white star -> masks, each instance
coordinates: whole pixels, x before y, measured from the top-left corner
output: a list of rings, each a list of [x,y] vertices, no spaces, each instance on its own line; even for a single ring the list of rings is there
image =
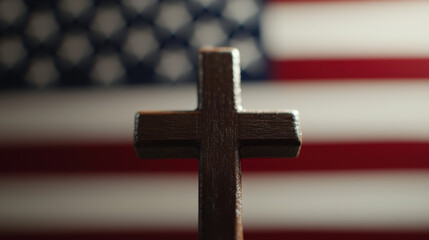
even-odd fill
[[[260,8],[254,0],[228,0],[230,1],[226,1],[226,6],[223,12],[223,15],[227,18],[232,19],[239,23],[240,25],[244,24],[247,20],[256,15]]]
[[[187,57],[185,50],[181,49],[164,49],[161,54],[161,59],[159,64],[156,69],[157,74],[165,77],[171,81],[175,82],[176,81],[187,73],[193,68]]]
[[[209,19],[211,20],[200,20],[195,23],[193,36],[191,40],[191,43],[198,48],[202,46],[209,45],[216,46],[223,42],[226,38],[227,36],[218,20],[213,19]]]
[[[57,32],[58,28],[57,22],[56,21],[53,15],[53,13],[46,11],[42,12],[36,12],[31,15],[28,26],[27,25],[26,33],[28,34],[40,42],[44,42],[50,38],[53,34]]]
[[[264,66],[262,63],[263,59],[262,58],[262,54],[260,50],[257,45],[257,43],[253,37],[244,35],[240,35],[233,38],[230,43],[230,45],[239,49],[241,54],[241,66],[243,70],[252,75],[257,74],[264,70]]]
[[[124,51],[134,56],[138,59],[140,60],[145,57],[148,53],[158,48],[158,44],[152,33],[150,29],[138,28],[133,28],[129,30],[124,46]]]
[[[92,53],[92,48],[90,44],[86,35],[82,33],[78,34],[69,34],[65,35],[60,47],[58,51],[58,55],[69,62],[73,65],[77,64],[83,59]]]
[[[116,54],[105,54],[97,57],[95,63],[91,72],[91,76],[95,81],[100,83],[106,86],[108,86],[120,80],[123,76],[125,72]]]
[[[94,19],[91,25],[91,28],[95,31],[101,34],[106,38],[109,38],[115,33],[122,28],[125,24],[125,23],[121,15],[120,10],[116,7],[105,7],[103,8],[98,8],[95,15]]]
[[[78,17],[93,4],[92,3],[90,0],[62,0],[58,3],[58,7],[65,12],[71,15],[73,19]]]
[[[22,2],[21,0],[3,0],[1,1],[0,2],[0,18],[9,24],[11,24],[17,19],[25,12],[26,8],[26,7]]]
[[[5,38],[0,40],[0,62],[6,66],[7,68],[11,68],[17,63],[25,57],[26,53],[26,52],[22,44],[22,40],[18,37],[13,37],[15,38]]]
[[[191,17],[185,6],[183,2],[163,2],[160,8],[160,12],[155,22],[159,26],[165,27],[167,29],[172,33],[174,33],[191,20]]]
[[[154,0],[123,0],[122,3],[127,7],[138,13],[140,13],[142,12],[150,6],[152,6],[158,1]]]
[[[58,76],[58,73],[56,69],[52,59],[48,58],[41,58],[37,59],[34,59],[31,63],[28,71],[26,77],[27,81],[36,86],[40,88],[44,88],[45,87],[56,80]]]

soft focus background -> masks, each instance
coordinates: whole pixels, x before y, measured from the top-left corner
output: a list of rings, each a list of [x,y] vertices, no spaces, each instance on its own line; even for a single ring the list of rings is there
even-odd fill
[[[197,52],[200,47],[206,45],[225,45],[238,47],[241,52],[243,106],[248,109],[296,109],[300,111],[304,145],[297,159],[243,159],[243,212],[246,239],[429,239],[429,107],[429,5],[429,1],[417,0],[334,0],[272,0],[268,1],[242,0],[219,1],[213,0],[169,1],[145,0],[104,1],[78,0],[44,1],[0,0],[0,239],[197,239],[197,159],[138,160],[132,146],[134,113],[139,110],[190,110],[196,107]]]

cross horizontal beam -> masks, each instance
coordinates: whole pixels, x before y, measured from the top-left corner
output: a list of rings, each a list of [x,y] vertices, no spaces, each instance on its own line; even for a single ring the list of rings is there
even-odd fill
[[[137,153],[140,158],[197,158],[199,155],[199,148],[201,139],[199,127],[201,112],[197,111],[176,111],[154,112],[140,112],[136,114],[136,120],[135,137],[134,142]],[[273,112],[255,111],[246,111],[242,112],[238,112],[238,136],[240,157],[293,157],[297,155],[300,147],[300,135],[297,116],[294,111]]]
[[[136,114],[134,138],[134,144],[138,157],[143,158],[197,158],[199,154],[198,142],[200,138],[199,135],[199,119],[200,113],[197,111],[167,111],[165,112],[140,112]]]
[[[270,112],[257,111],[255,112],[242,112],[238,114],[239,119],[238,123],[239,127],[238,137],[239,145],[240,157],[246,158],[253,157],[296,157],[299,151],[301,144],[301,134],[296,111]]]

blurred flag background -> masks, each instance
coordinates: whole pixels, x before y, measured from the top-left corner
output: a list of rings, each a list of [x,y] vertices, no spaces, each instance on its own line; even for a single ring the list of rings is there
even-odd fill
[[[304,142],[300,156],[295,159],[242,159],[245,239],[429,239],[429,107],[429,1],[419,0],[311,0],[233,0],[229,1],[203,0],[178,1],[144,0],[103,1],[77,0],[42,1],[0,0],[0,239],[197,239],[197,159],[138,160],[132,146],[134,113],[139,110],[190,110],[196,107],[197,52],[200,47],[206,45],[237,47],[241,53],[243,107],[249,109],[298,109],[300,113]]]

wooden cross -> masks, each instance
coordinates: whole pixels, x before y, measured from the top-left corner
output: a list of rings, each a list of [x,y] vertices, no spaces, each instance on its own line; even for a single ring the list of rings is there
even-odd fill
[[[141,158],[199,158],[199,239],[243,239],[241,197],[242,193],[240,157],[294,157],[298,154],[301,144],[301,135],[298,125],[297,113],[293,111],[263,112],[258,111],[254,112],[244,111],[241,106],[240,96],[241,94],[240,81],[239,50],[232,48],[219,47],[221,48],[207,48],[200,50],[199,57],[198,108],[194,111],[141,112],[136,114],[134,143],[137,154]]]

